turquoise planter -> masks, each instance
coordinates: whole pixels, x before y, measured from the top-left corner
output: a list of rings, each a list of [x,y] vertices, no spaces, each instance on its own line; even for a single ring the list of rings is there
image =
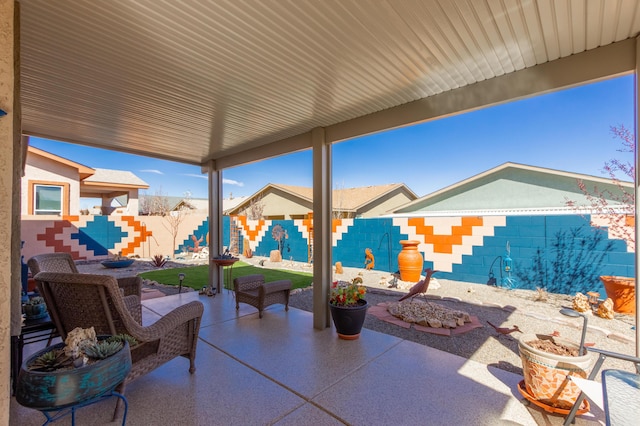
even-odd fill
[[[117,353],[107,358],[83,367],[48,372],[36,371],[30,371],[26,368],[39,356],[53,349],[64,348],[64,342],[47,348],[38,352],[23,362],[18,377],[16,387],[16,401],[24,406],[42,411],[58,410],[81,404],[101,396],[113,390],[124,380],[131,369],[131,358],[128,343]]]
[[[113,268],[124,268],[132,265],[134,261],[134,259],[124,259],[122,260],[110,260],[102,261],[101,263],[104,267],[112,269]]]

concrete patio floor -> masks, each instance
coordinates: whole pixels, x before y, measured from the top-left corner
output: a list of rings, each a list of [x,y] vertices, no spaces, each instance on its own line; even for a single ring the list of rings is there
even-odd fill
[[[418,424],[449,425],[561,425],[564,417],[549,414],[523,400],[517,389],[521,376],[406,340],[365,329],[357,341],[341,341],[333,328],[313,330],[311,313],[291,308],[287,313],[282,305],[269,306],[261,320],[253,307],[241,304],[240,312],[236,312],[233,294],[226,291],[215,297],[200,296],[195,292],[144,301],[144,323],[149,324],[178,305],[194,300],[201,300],[205,306],[197,352],[197,372],[191,376],[188,371],[188,359],[178,358],[128,385],[126,393],[129,404],[127,425],[414,425]],[[116,399],[111,398],[78,410],[76,425],[109,425]],[[11,400],[10,425],[41,425],[46,420],[40,412],[23,407]],[[604,424],[604,414],[596,409],[577,420],[576,425]],[[38,349],[37,344],[25,347],[25,355]],[[69,417],[55,424],[72,424]]]

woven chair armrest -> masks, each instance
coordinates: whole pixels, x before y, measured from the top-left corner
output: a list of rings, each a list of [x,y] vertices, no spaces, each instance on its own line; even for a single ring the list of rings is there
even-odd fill
[[[123,290],[124,296],[128,296],[133,295],[140,296],[142,287],[142,279],[137,276],[133,276],[129,277],[119,278],[117,280],[119,288]]]
[[[290,290],[292,286],[291,280],[280,280],[276,281],[270,282],[263,284],[265,294],[268,294],[286,290]]]
[[[176,328],[185,323],[192,320],[201,318],[204,310],[204,305],[198,301],[193,301],[176,308],[162,317],[157,321],[149,326],[144,327],[137,324],[129,324],[127,328],[129,333],[138,340],[143,341],[151,341],[160,339]]]
[[[125,305],[127,310],[136,321],[141,324],[142,320],[141,315],[141,300],[139,296],[135,295],[131,295],[123,297],[123,301]]]

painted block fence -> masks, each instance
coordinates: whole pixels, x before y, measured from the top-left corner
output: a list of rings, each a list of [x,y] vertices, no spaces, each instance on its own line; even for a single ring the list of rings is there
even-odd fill
[[[400,240],[411,239],[420,241],[419,249],[425,258],[424,266],[439,270],[437,277],[486,285],[491,272],[500,285],[509,276],[516,287],[534,289],[539,285],[551,291],[569,293],[592,290],[605,294],[597,276],[602,275],[618,275],[635,277],[634,254],[622,240],[610,239],[606,230],[589,226],[588,218],[572,215],[552,216],[500,216],[337,219],[333,221],[333,260],[342,262],[343,266],[365,268],[365,249],[370,249],[375,258],[375,270],[396,272],[398,255],[401,249]],[[199,249],[208,245],[208,218],[204,215],[187,215],[176,236],[175,243],[166,222],[161,217],[123,216],[75,216],[54,220],[29,217],[22,220],[23,255],[26,259],[38,253],[68,251],[78,260],[102,259],[118,253],[128,256],[150,257],[156,255],[196,256]],[[279,225],[287,232],[281,252],[283,260],[308,262],[313,234],[311,221],[307,219],[285,220],[250,220],[244,217],[223,217],[223,244],[228,247],[237,241],[239,253],[247,243],[255,255],[268,257],[271,251],[279,248],[272,236],[273,227]],[[504,271],[508,247],[511,260],[510,272]]]

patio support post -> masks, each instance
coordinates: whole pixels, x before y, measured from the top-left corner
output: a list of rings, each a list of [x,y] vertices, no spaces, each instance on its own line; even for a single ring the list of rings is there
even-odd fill
[[[331,185],[332,181],[331,166],[331,143],[326,141],[325,128],[314,128],[311,132],[313,155],[313,321],[315,329],[323,329],[330,326],[328,297],[332,275],[332,203],[331,196],[332,190]]]
[[[212,160],[207,165],[208,180],[209,186],[208,206],[209,230],[208,236],[209,246],[209,288],[217,288],[217,293],[221,295],[223,287],[223,267],[218,265],[212,261],[213,257],[222,252],[222,197],[222,172],[216,169],[216,163]]]
[[[635,218],[634,216],[635,226],[635,272],[636,282],[635,289],[636,307],[635,311],[636,357],[640,357],[640,298],[638,295],[638,274],[640,262],[640,255],[638,249],[639,238],[640,234],[638,226],[638,220],[640,209],[638,202],[638,196],[640,192],[639,187],[640,183],[639,176],[639,165],[640,163],[637,146],[639,125],[638,127],[639,115],[638,106],[640,99],[638,84],[638,77],[640,70],[640,44],[638,41],[640,37],[636,37],[636,53],[635,58],[636,62],[634,80],[634,89],[635,93],[634,102],[635,117],[634,122],[634,135],[635,141],[634,148],[635,172],[634,181]]]

